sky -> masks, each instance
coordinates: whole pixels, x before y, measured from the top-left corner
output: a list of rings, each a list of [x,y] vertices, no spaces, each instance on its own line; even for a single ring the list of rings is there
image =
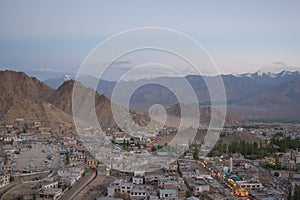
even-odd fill
[[[29,72],[38,76],[42,79],[64,73],[74,74],[92,49],[107,38],[120,32],[135,28],[150,27],[159,27],[173,29],[187,35],[195,40],[204,47],[218,67],[221,73],[235,73],[254,72],[260,69],[266,71],[277,72],[284,69],[291,70],[300,70],[300,1],[255,0],[247,1],[230,0],[226,1],[178,1],[174,0],[170,1],[117,1],[113,0],[105,1],[55,1],[30,1],[0,0],[0,69],[9,69]],[[143,57],[123,59],[123,63],[133,64],[133,60],[127,59],[143,59]]]

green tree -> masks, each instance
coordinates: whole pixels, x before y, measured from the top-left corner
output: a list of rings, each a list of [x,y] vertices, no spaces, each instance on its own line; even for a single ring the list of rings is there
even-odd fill
[[[193,157],[195,160],[199,159],[199,148],[198,150],[196,143],[194,149]]]
[[[69,164],[70,163],[69,152],[66,154],[66,163]]]
[[[280,173],[279,175],[279,172],[274,172],[274,176],[279,177]]]
[[[157,150],[154,146],[153,146],[151,150],[153,152]]]
[[[141,149],[141,145],[140,142],[137,142],[137,145],[138,149]]]
[[[186,192],[186,198],[188,198],[192,196],[192,191],[188,189]]]

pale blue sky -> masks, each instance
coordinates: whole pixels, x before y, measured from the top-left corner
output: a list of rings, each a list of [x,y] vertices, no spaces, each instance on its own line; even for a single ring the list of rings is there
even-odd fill
[[[109,36],[125,30],[133,28],[154,26],[174,29],[189,35],[202,45],[210,54],[223,73],[242,72],[253,72],[261,68],[267,71],[278,71],[282,69],[300,69],[300,1],[253,0],[249,1],[159,1],[73,1],[27,1],[1,0],[0,5],[0,69],[15,69],[20,70],[24,69],[36,71],[58,71],[70,73],[74,73],[85,57],[92,48]]]

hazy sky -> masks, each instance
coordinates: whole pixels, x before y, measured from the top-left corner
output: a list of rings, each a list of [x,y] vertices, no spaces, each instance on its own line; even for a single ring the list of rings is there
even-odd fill
[[[57,71],[67,73],[74,73],[88,53],[100,42],[112,35],[128,29],[142,27],[161,27],[175,29],[192,37],[206,49],[223,73],[242,72],[253,72],[259,69],[267,71],[278,71],[282,69],[300,69],[300,1],[253,0],[249,1],[160,1],[111,1],[33,1],[29,0],[25,1],[0,0],[0,69],[8,69],[42,71]]]

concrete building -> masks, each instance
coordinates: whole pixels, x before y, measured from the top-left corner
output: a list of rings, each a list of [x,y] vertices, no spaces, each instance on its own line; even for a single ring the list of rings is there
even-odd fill
[[[45,190],[53,188],[58,188],[58,181],[54,182],[43,184],[41,188]]]
[[[124,182],[120,184],[120,193],[125,194],[130,194],[131,189],[132,191],[133,185],[133,184],[128,182]]]
[[[210,191],[210,187],[207,183],[206,185],[203,181],[203,183],[196,183],[192,186],[193,194],[195,195],[199,195],[204,192],[207,191],[207,192]]]
[[[58,200],[59,198],[62,194],[62,189],[60,188],[53,188],[55,189],[50,189],[44,190],[39,193],[39,196],[44,199]]]
[[[133,184],[138,185],[144,184],[144,178],[140,176],[134,176],[132,179]]]
[[[10,180],[10,174],[8,174],[8,173],[3,171],[3,172],[0,173],[0,188],[5,186],[9,184]]]
[[[248,190],[258,190],[263,188],[263,186],[260,182],[256,182],[240,181],[236,181],[237,186],[241,188],[244,188]]]
[[[177,190],[172,190],[174,189],[170,190],[166,189],[162,189],[159,191],[159,195],[160,199],[165,200],[174,200],[178,199],[178,197]]]
[[[147,194],[146,187],[144,186],[138,186],[140,187],[135,187],[131,190],[130,195],[130,199],[140,200],[144,200],[147,199]]]

